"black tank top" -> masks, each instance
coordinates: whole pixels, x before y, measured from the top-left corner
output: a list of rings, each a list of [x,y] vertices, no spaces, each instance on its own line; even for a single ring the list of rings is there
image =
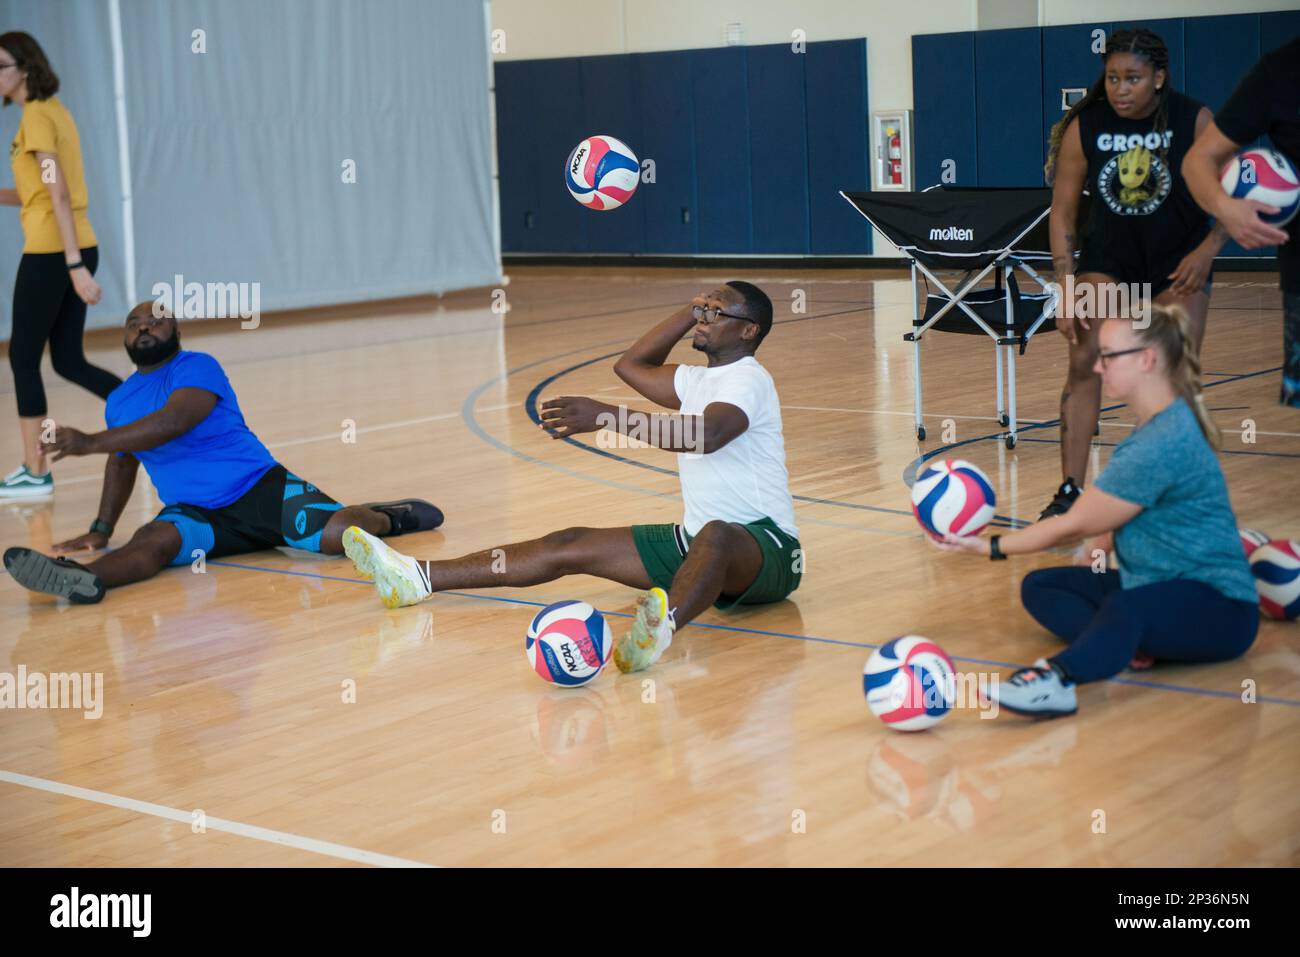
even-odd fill
[[[1143,119],[1121,118],[1103,97],[1078,115],[1080,137],[1088,168],[1087,185],[1091,195],[1090,209],[1082,237],[1081,248],[1114,257],[1134,253],[1149,263],[1175,251],[1189,250],[1204,239],[1210,228],[1208,215],[1195,203],[1181,175],[1181,163],[1195,137],[1195,125],[1202,103],[1171,90],[1167,106],[1167,128],[1162,135],[1155,132],[1155,113]]]

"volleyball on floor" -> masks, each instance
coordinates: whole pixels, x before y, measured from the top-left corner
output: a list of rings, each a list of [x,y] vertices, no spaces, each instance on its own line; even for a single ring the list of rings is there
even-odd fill
[[[1270,536],[1258,530],[1249,528],[1239,528],[1239,536],[1247,558],[1249,558],[1258,547],[1270,543]]]
[[[1271,618],[1282,620],[1295,620],[1300,617],[1300,541],[1279,539],[1260,546],[1252,553],[1249,559],[1251,569],[1255,577],[1261,612]]]
[[[872,653],[864,668],[863,688],[869,709],[889,727],[901,731],[916,731],[930,728],[943,719],[954,705],[956,674],[952,661],[936,643],[922,636],[906,636],[892,640]]]
[[[620,140],[608,135],[596,135],[583,140],[571,152],[565,170],[565,184],[576,201],[592,209],[607,211],[617,208],[627,202],[635,192],[639,181],[640,167],[639,160],[630,148]]]
[[[608,662],[613,644],[611,630],[603,615],[586,602],[571,600],[551,604],[537,613],[530,624],[526,635],[525,650],[531,667],[543,680],[562,687],[576,687],[587,683],[597,676]]]
[[[1300,208],[1300,180],[1295,167],[1284,155],[1274,150],[1262,149],[1250,149],[1242,152],[1227,163],[1221,176],[1221,182],[1226,192],[1234,198],[1254,200],[1280,209],[1276,214],[1260,214],[1260,220],[1274,226],[1282,226],[1289,222]]]
[[[962,460],[945,460],[929,464],[917,478],[911,490],[913,511],[923,528],[932,536],[942,539],[947,533],[962,537],[976,535],[994,518],[995,494],[987,476],[972,463]]]

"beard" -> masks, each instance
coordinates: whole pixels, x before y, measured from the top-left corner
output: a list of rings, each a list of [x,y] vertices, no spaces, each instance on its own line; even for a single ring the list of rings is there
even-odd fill
[[[138,339],[135,344],[126,347],[129,357],[138,366],[151,366],[159,364],[172,356],[179,351],[180,346],[178,332],[165,340],[154,339],[147,345],[140,345]]]

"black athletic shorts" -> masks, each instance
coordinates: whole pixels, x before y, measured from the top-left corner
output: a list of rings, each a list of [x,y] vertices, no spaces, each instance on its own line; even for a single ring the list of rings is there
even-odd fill
[[[241,497],[225,507],[213,509],[182,503],[165,506],[153,520],[174,523],[181,535],[182,545],[170,565],[191,564],[199,550],[207,558],[251,552],[279,546],[288,546],[319,552],[321,532],[332,514],[343,506],[322,491],[276,463]]]
[[[1174,272],[1184,257],[1195,249],[1203,241],[1203,236],[1186,245],[1152,254],[1137,247],[1127,246],[1122,250],[1110,247],[1102,247],[1094,250],[1086,247],[1081,251],[1076,264],[1075,275],[1089,272],[1104,273],[1125,284],[1151,283],[1150,296],[1152,300],[1174,284],[1169,275]],[[1206,281],[1205,292],[1209,292],[1213,276],[1212,267]]]

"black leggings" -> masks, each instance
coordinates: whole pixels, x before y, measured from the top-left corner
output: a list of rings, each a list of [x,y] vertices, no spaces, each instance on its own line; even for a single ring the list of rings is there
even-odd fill
[[[73,288],[64,253],[23,253],[15,282],[9,358],[14,377],[19,417],[43,417],[48,411],[40,370],[41,359],[46,342],[50,344],[53,367],[59,375],[105,399],[122,382],[117,376],[88,362],[83,350],[83,335],[87,308]],[[81,249],[82,261],[93,275],[97,267],[98,247]]]

